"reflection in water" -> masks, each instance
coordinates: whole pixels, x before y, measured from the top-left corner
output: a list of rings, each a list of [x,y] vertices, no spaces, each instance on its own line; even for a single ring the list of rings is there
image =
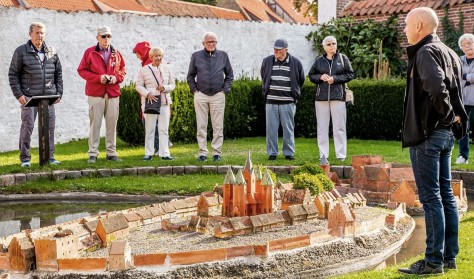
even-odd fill
[[[60,202],[56,203],[4,203],[0,205],[0,230],[0,237],[2,237],[16,233],[26,229],[36,229],[42,227],[54,225],[84,217],[95,215],[101,213],[141,206],[145,203],[130,203],[116,202],[112,203],[90,202]],[[151,204],[149,202],[144,204]]]

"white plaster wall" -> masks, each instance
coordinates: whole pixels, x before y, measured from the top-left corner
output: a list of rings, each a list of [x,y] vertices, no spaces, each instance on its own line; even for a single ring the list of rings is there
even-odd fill
[[[273,43],[275,39],[283,37],[289,41],[289,52],[301,60],[307,74],[315,57],[311,44],[304,38],[316,26],[233,21],[217,19],[189,18],[180,18],[164,16],[145,16],[130,14],[96,14],[88,12],[68,13],[42,9],[32,10],[0,7],[0,43],[2,51],[0,53],[0,151],[14,150],[18,148],[18,142],[20,119],[20,108],[10,89],[8,79],[8,69],[14,49],[29,40],[28,29],[31,22],[38,21],[46,24],[46,42],[57,48],[63,68],[64,90],[63,100],[56,107],[57,118],[56,125],[56,143],[66,142],[75,139],[86,138],[88,134],[88,106],[84,90],[85,82],[77,73],[77,67],[86,48],[96,44],[96,27],[102,25],[111,26],[113,35],[112,45],[120,51],[125,59],[127,72],[126,83],[134,79],[140,67],[140,62],[131,51],[137,42],[147,40],[154,46],[161,46],[164,50],[166,63],[170,64],[175,77],[181,80],[185,80],[190,57],[193,52],[202,48],[202,36],[207,31],[214,31],[218,36],[218,48],[227,51],[230,57],[235,76],[259,77],[259,71],[262,59],[273,53]],[[37,128],[32,137],[32,146],[38,146]]]
[[[323,24],[327,22],[336,17],[337,9],[337,0],[325,0],[323,1],[318,1],[318,22],[319,24]]]

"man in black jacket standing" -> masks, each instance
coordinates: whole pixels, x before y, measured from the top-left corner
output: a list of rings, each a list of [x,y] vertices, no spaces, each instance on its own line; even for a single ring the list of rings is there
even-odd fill
[[[35,120],[37,115],[37,108],[24,106],[31,97],[45,95],[58,95],[62,97],[63,91],[62,68],[56,50],[44,42],[45,34],[45,25],[39,22],[35,22],[30,25],[29,32],[30,40],[25,44],[18,47],[15,51],[12,58],[9,70],[9,83],[14,95],[21,105],[21,123],[19,144],[21,165],[23,167],[31,167],[30,142]],[[49,108],[49,127],[50,149],[49,160],[50,164],[61,164],[54,157],[54,144],[55,112],[54,107],[52,104]],[[59,102],[61,98],[58,98],[55,103]]]
[[[459,57],[438,38],[436,31],[439,22],[436,14],[432,9],[423,7],[414,9],[407,15],[405,32],[410,45],[407,49],[408,59],[407,85],[404,103],[404,113],[402,143],[403,147],[409,147],[409,152],[420,201],[423,205],[426,228],[426,249],[424,259],[418,261],[407,268],[398,269],[401,273],[422,275],[437,274],[443,274],[445,269],[456,269],[456,257],[459,251],[458,236],[459,217],[456,203],[451,186],[451,155],[454,143],[454,130],[457,139],[463,136],[467,116],[463,106],[461,94],[461,66]]]
[[[267,57],[263,60],[261,68],[262,88],[262,93],[266,103],[266,141],[268,160],[276,160],[278,153],[278,131],[281,123],[283,134],[283,143],[282,150],[283,154],[287,160],[294,160],[295,147],[294,132],[294,118],[296,111],[296,104],[301,94],[301,88],[305,80],[303,68],[301,63],[296,57],[292,56],[288,53],[288,42],[284,39],[277,39],[274,43],[274,54]]]
[[[207,132],[208,118],[210,113],[213,133],[213,138],[211,145],[213,152],[213,161],[218,163],[221,159],[223,140],[225,101],[225,96],[230,90],[234,78],[232,69],[229,58],[227,53],[217,49],[217,34],[207,31],[202,42],[204,49],[193,53],[191,59],[187,76],[187,81],[191,91],[194,95],[194,103],[196,115],[197,129],[197,139],[199,147],[198,157],[198,161],[206,161],[208,152],[207,145]]]

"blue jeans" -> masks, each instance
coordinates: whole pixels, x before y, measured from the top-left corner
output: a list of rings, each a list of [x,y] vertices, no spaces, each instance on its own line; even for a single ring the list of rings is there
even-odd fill
[[[282,151],[284,156],[293,156],[295,152],[294,127],[294,118],[296,110],[296,105],[294,102],[289,104],[266,104],[266,137],[267,155],[272,156],[278,156],[278,132],[280,124],[281,124],[283,132],[283,144]]]
[[[463,157],[464,159],[468,160],[469,154],[469,134],[472,118],[474,118],[474,106],[470,106],[466,105],[464,107],[468,116],[468,124],[466,136],[459,140],[459,155]]]
[[[438,266],[442,265],[444,261],[454,261],[459,251],[458,236],[458,231],[459,221],[458,210],[451,186],[451,155],[454,144],[454,138],[452,132],[447,129],[436,129],[425,141],[418,145],[409,148],[411,161],[420,201],[423,205],[425,217],[426,231],[426,246],[425,259],[432,264]]]

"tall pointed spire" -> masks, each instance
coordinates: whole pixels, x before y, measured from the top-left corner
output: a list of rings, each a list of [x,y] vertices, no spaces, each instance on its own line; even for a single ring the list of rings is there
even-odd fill
[[[251,157],[250,148],[248,151],[248,155],[246,161],[244,169],[246,169],[251,173],[253,166],[251,159]]]
[[[262,177],[261,166],[259,166],[254,169],[255,174],[255,178],[258,180],[260,179],[261,181]]]
[[[274,185],[274,183],[272,179],[268,170],[269,169],[266,169],[264,174],[263,177],[261,184],[263,186],[267,186]]]
[[[226,175],[224,181],[224,185],[231,185],[235,184],[236,180],[236,179],[232,171],[231,167],[229,167]]]
[[[246,183],[241,169],[239,169],[235,177],[235,183],[238,185],[246,185]]]

